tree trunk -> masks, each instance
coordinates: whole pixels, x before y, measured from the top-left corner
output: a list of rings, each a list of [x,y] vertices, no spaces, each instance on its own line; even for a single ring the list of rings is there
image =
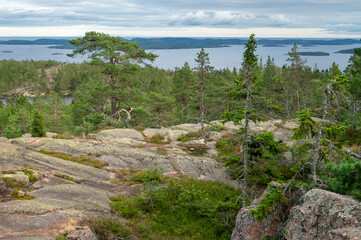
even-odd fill
[[[318,160],[320,156],[319,151],[320,153],[321,147],[322,128],[326,119],[327,115],[327,94],[328,88],[332,87],[331,86],[330,83],[327,83],[323,94],[323,99],[322,103],[323,113],[322,118],[317,130],[317,134],[315,144],[315,151],[313,159],[311,168],[312,174],[312,179],[314,184],[318,183],[317,182],[317,166]]]
[[[202,72],[201,87],[201,123],[202,135],[202,139],[205,139],[205,134],[204,117],[204,104],[203,97],[204,85],[203,87],[204,81],[203,70],[202,68]]]
[[[245,124],[244,128],[245,128],[244,132],[244,136],[242,150],[243,170],[242,192],[242,207],[246,207],[247,206],[246,202],[247,196],[247,181],[248,161],[248,134],[249,122],[248,113],[249,109],[250,91],[250,83],[251,85],[250,78],[250,69],[248,69],[247,77],[246,81],[247,87],[245,106],[244,110]]]

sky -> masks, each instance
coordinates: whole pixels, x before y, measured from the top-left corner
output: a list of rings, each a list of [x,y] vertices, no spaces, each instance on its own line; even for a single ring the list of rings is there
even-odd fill
[[[43,0],[0,0],[0,37],[13,36],[83,36],[86,31],[97,31],[124,37],[248,37],[251,33],[255,33],[257,37],[351,38],[361,38],[361,0],[180,0]]]

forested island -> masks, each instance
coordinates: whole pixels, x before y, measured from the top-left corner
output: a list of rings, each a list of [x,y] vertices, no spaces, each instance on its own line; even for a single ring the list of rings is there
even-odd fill
[[[104,33],[88,32],[84,36],[70,40],[37,40],[37,44],[70,46],[74,50],[69,56],[89,54],[89,62],[67,63],[52,61],[0,60],[0,96],[9,98],[0,103],[0,195],[0,216],[7,232],[0,230],[0,237],[27,236],[69,239],[78,233],[100,239],[223,239],[241,240],[245,236],[251,239],[323,239],[340,236],[359,236],[361,186],[361,49],[355,49],[346,69],[340,69],[335,63],[326,70],[307,67],[297,44],[350,44],[360,42],[355,40],[256,40],[254,33],[247,40],[225,39],[213,40],[163,38],[161,46],[156,39],[135,39],[128,41]],[[172,71],[156,68],[150,65],[158,56],[143,49],[157,46],[186,48],[204,46],[208,42],[208,47],[230,45],[237,41],[245,46],[241,68],[215,70],[211,65],[208,53],[202,48],[194,58],[197,68],[191,68],[187,62]],[[286,66],[276,66],[272,55],[261,61],[257,56],[257,44],[292,44]],[[35,220],[44,223],[35,230],[28,223]],[[65,95],[73,95],[72,103],[66,103],[61,99]]]
[[[299,55],[302,56],[329,56],[330,54],[326,52],[299,52]]]
[[[341,50],[334,53],[347,54],[353,54],[355,49],[345,49],[347,50]]]

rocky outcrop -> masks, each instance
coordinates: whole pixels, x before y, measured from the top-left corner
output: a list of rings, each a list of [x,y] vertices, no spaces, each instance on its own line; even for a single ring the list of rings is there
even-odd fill
[[[51,134],[44,138],[33,138],[27,134],[21,138],[9,140],[0,137],[0,170],[4,171],[1,175],[23,182],[26,186],[21,194],[34,197],[27,200],[14,200],[11,196],[11,191],[0,180],[0,194],[4,193],[7,197],[0,205],[0,239],[48,239],[58,235],[68,236],[75,239],[93,237],[92,233],[87,229],[80,230],[76,226],[83,217],[102,215],[112,217],[109,207],[109,196],[120,194],[135,194],[140,184],[128,185],[116,184],[122,171],[161,168],[165,175],[172,177],[186,174],[196,179],[217,181],[236,186],[235,182],[228,176],[222,163],[216,159],[217,151],[215,147],[216,141],[223,136],[239,130],[239,126],[229,122],[221,132],[212,132],[211,137],[205,141],[197,139],[182,143],[177,140],[179,136],[200,130],[200,124],[182,124],[168,128],[156,129],[146,129],[141,132],[131,129],[114,129],[102,131],[88,139],[54,139]],[[272,120],[264,123],[250,125],[253,132],[264,132],[275,129],[284,132],[282,136],[286,139],[292,132],[288,129],[283,127],[283,122]],[[51,156],[51,152],[71,157],[91,158],[97,161],[110,163],[106,167],[98,168],[63,159],[56,154]],[[39,180],[33,183],[22,170],[25,166],[38,174]],[[160,144],[149,143],[149,139],[156,134],[162,134],[166,138],[164,142]],[[245,210],[245,218],[248,222],[248,228],[255,232],[256,223],[250,219]],[[205,153],[194,155],[192,151],[201,146]],[[273,230],[272,223],[266,226],[271,234]],[[220,122],[214,121],[213,125]],[[243,218],[242,212],[239,218]]]
[[[243,208],[239,211],[237,215],[235,227],[232,234],[231,240],[259,240],[268,235],[273,235],[277,233],[279,229],[279,224],[281,224],[285,213],[279,212],[274,213],[276,214],[271,214],[261,222],[259,222],[251,215],[250,210],[252,209],[256,209],[257,205],[259,205],[261,200],[265,198],[267,193],[270,191],[267,188],[260,198],[255,199],[250,206]],[[276,182],[272,182],[270,183],[277,186],[281,186],[282,185]]]
[[[304,239],[307,240],[352,239],[361,239],[361,204],[351,198],[323,190],[317,189],[312,189],[303,196],[303,203],[292,208],[290,214],[285,230],[287,233],[287,239],[292,240]]]

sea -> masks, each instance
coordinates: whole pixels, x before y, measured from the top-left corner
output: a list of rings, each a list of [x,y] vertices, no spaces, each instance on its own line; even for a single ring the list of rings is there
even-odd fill
[[[41,60],[53,60],[65,62],[79,62],[88,61],[87,55],[74,58],[65,56],[73,50],[63,49],[52,49],[45,45],[0,45],[0,59],[12,59],[21,61],[26,59]],[[323,70],[330,68],[333,62],[336,62],[342,71],[346,68],[351,54],[338,54],[334,52],[341,50],[356,48],[360,48],[361,44],[355,44],[351,45],[341,45],[299,46],[299,52],[325,52],[331,54],[328,56],[300,56],[307,61],[306,64],[312,68],[316,68]],[[160,56],[151,65],[165,69],[181,68],[187,61],[192,68],[196,66],[195,58],[200,49],[164,49],[160,50],[146,50]],[[222,69],[227,68],[232,69],[241,67],[242,59],[242,54],[244,50],[244,45],[232,45],[234,46],[215,48],[205,48],[205,52],[209,53],[210,63],[215,69]],[[274,59],[276,65],[281,66],[288,64],[287,60],[288,56],[287,53],[291,51],[292,45],[286,45],[279,47],[269,47],[259,45],[257,49],[256,53],[265,65],[268,56]]]

